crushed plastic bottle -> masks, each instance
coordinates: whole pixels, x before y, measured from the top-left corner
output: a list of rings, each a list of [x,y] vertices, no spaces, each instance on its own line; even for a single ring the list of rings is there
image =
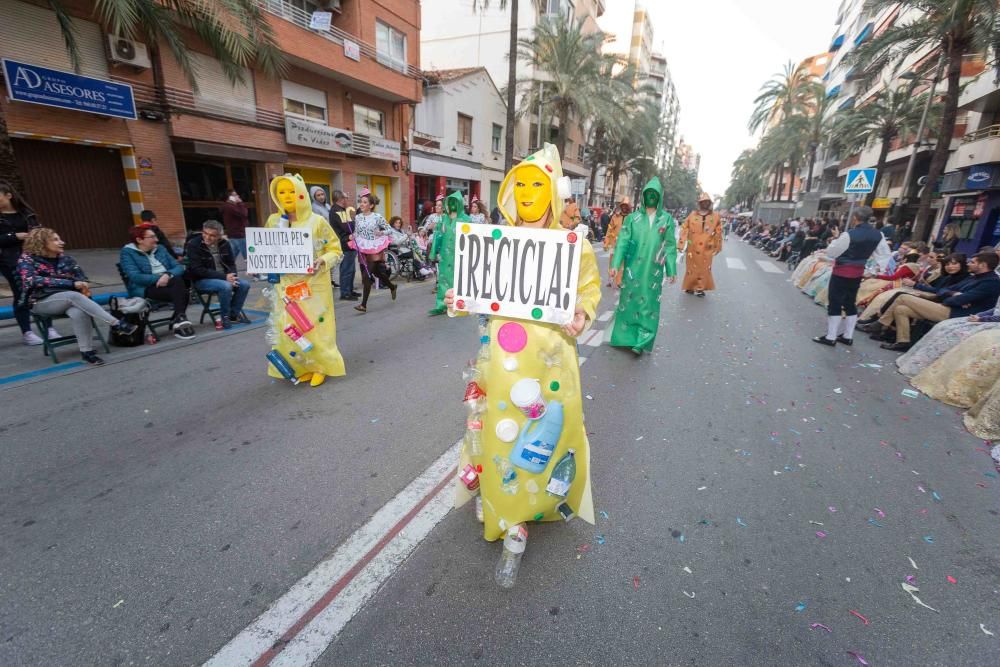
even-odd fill
[[[526,548],[527,530],[521,523],[512,527],[507,531],[503,544],[503,550],[497,563],[495,577],[497,584],[503,588],[511,588],[515,585],[521,559]]]
[[[474,500],[476,517],[479,522],[484,523],[483,500],[481,495],[476,495]]]
[[[502,458],[496,454],[493,458],[497,473],[500,477],[502,490],[506,493],[513,495],[517,493],[519,485],[517,478],[517,474],[514,468],[506,458]]]
[[[481,412],[471,412],[467,421],[467,428],[464,439],[465,445],[469,454],[474,457],[482,456],[482,434],[483,424]]]
[[[549,495],[561,498],[566,498],[569,493],[570,488],[575,478],[576,471],[575,450],[570,448],[567,453],[559,460],[553,469],[550,479],[546,487],[546,491]]]

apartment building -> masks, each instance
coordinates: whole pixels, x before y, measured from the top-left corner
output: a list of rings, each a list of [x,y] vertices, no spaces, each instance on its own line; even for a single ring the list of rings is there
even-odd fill
[[[83,61],[80,76],[73,74],[54,14],[43,1],[0,0],[0,56],[7,59],[8,87],[30,80],[68,81],[81,96],[112,91],[115,109],[66,100],[54,101],[17,93],[0,101],[28,196],[43,223],[58,229],[71,248],[120,246],[143,208],[154,209],[165,232],[176,241],[207,219],[215,218],[225,190],[234,188],[251,208],[251,224],[262,224],[273,209],[266,186],[271,178],[287,171],[301,174],[308,184],[346,191],[352,200],[363,186],[380,195],[380,211],[387,216],[405,211],[411,198],[406,143],[412,106],[422,99],[419,59],[420,3],[416,0],[259,0],[289,66],[283,77],[271,79],[253,70],[242,71],[242,82],[234,85],[193,31],[184,36],[198,70],[198,88],[192,87],[167,48],[112,36],[94,20],[94,1],[79,0],[65,2],[72,16]],[[311,14],[320,9],[333,11],[330,29],[310,29]]]

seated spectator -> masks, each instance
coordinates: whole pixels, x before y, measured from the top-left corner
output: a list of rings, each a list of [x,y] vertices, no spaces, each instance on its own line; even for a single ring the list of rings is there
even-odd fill
[[[156,214],[151,210],[143,210],[140,214],[140,219],[142,223],[151,227],[157,237],[159,245],[165,249],[175,259],[180,259],[181,255],[177,253],[169,240],[156,223]]]
[[[996,253],[981,253],[972,257],[968,262],[970,277],[951,288],[933,290],[934,297],[940,299],[940,303],[910,295],[901,295],[878,321],[884,328],[895,324],[896,334],[895,342],[882,344],[883,349],[895,351],[905,351],[910,349],[910,319],[921,319],[933,322],[939,322],[952,318],[979,313],[993,307],[1000,295],[1000,277],[995,272],[1000,260]]]
[[[230,329],[234,322],[247,324],[251,322],[242,309],[250,288],[250,283],[238,277],[236,262],[228,241],[222,237],[223,227],[219,221],[209,220],[203,223],[201,235],[193,235],[189,238],[185,251],[187,262],[187,275],[199,292],[215,293],[219,301],[221,325],[223,329]]]
[[[896,360],[898,371],[909,378],[918,374],[948,351],[970,336],[992,329],[1000,329],[1000,301],[996,308],[963,318],[954,318],[938,323],[907,352]]]
[[[171,328],[175,336],[181,339],[190,339],[195,337],[194,329],[186,315],[186,309],[189,299],[189,291],[183,277],[185,270],[163,247],[159,246],[157,237],[151,226],[143,224],[132,228],[128,231],[132,242],[124,246],[120,252],[119,263],[125,276],[129,296],[139,297],[168,302],[173,305]]]
[[[901,279],[901,286],[878,294],[868,303],[858,322],[859,329],[872,333],[881,328],[877,321],[901,294],[909,294],[925,298],[931,298],[936,290],[951,287],[968,279],[967,261],[965,255],[957,254],[938,260],[936,255],[930,254],[928,258],[928,264],[915,279]]]
[[[23,252],[18,261],[17,270],[23,290],[22,300],[36,314],[45,316],[66,315],[70,318],[82,359],[89,364],[100,365],[105,362],[94,352],[92,317],[127,335],[135,332],[137,326],[117,319],[90,298],[90,290],[86,275],[72,257],[64,253],[64,243],[56,232],[47,228],[36,228],[30,232],[24,242]]]
[[[990,391],[1000,377],[1000,355],[995,354],[1000,341],[1000,329],[984,329],[960,341],[912,378],[911,384],[929,397],[957,407],[968,408],[976,404],[983,395]]]

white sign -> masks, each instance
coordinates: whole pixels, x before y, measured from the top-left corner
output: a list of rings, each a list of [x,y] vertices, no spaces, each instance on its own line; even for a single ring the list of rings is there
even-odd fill
[[[870,193],[874,189],[874,185],[877,169],[850,169],[845,181],[844,193]]]
[[[331,151],[353,153],[353,135],[350,131],[286,116],[285,121],[286,143]]]
[[[400,161],[400,143],[393,141],[374,137],[370,137],[370,156],[374,158],[378,158],[396,161]]]
[[[309,274],[313,272],[314,252],[313,241],[310,229],[246,227],[247,253],[247,272],[251,274]]]
[[[344,38],[344,55],[348,58],[360,62],[361,58],[360,48],[359,44]]]
[[[453,284],[456,310],[565,325],[572,320],[575,310],[583,239],[574,231],[503,226],[484,224],[459,223],[456,237],[455,270]]]
[[[328,31],[331,29],[332,21],[332,12],[316,11],[312,13],[310,20],[310,28],[314,30],[323,31]]]

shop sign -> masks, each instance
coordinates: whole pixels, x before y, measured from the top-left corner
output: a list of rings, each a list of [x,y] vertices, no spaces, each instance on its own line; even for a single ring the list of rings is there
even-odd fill
[[[970,213],[972,208],[976,205],[976,200],[973,198],[961,198],[956,200],[952,208],[951,217],[963,217],[968,213]]]
[[[874,209],[889,209],[892,205],[892,200],[889,198],[877,198],[873,200],[872,207]]]
[[[360,45],[347,39],[344,39],[344,45],[343,45],[345,57],[349,58],[358,62],[361,60]]]
[[[140,174],[145,176],[153,175],[153,164],[151,159],[147,157],[140,157],[138,161],[138,165]]]
[[[285,116],[286,142],[290,144],[338,152],[353,153],[353,136],[350,131]]]
[[[137,118],[132,86],[10,60],[3,58],[3,69],[8,95],[12,100],[133,120]]]
[[[380,138],[370,137],[370,157],[395,161],[400,161],[400,144],[397,142]]]
[[[993,167],[989,165],[978,165],[970,168],[966,181],[966,189],[984,189],[989,188],[993,180]]]

